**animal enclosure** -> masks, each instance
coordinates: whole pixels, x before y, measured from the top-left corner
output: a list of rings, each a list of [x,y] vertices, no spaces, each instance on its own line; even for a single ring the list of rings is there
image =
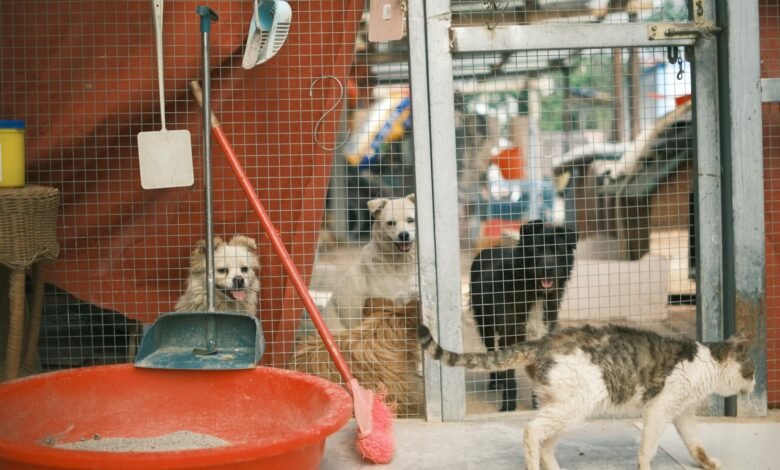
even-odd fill
[[[748,402],[715,402],[710,412],[756,415],[780,403],[775,202],[778,118],[777,7],[760,0],[760,25],[738,18],[728,25],[715,22],[724,9],[739,17],[735,6],[719,1],[499,1],[453,0],[292,1],[290,33],[274,58],[248,69],[242,67],[253,1],[217,0],[208,4],[220,15],[211,32],[211,106],[359,382],[398,401],[398,416],[450,420],[489,416],[503,409],[532,410],[535,401],[522,370],[495,375],[444,368],[421,356],[414,329],[423,321],[443,346],[458,351],[478,351],[522,341],[556,326],[620,323],[709,342],[746,328],[758,337],[759,384]],[[21,373],[132,362],[142,335],[160,314],[173,311],[187,288],[193,249],[205,238],[203,121],[188,82],[203,81],[196,1],[164,1],[165,122],[170,130],[188,130],[192,136],[193,186],[148,190],[141,187],[137,135],[161,127],[152,13],[148,0],[15,2],[0,19],[0,118],[26,121],[26,184],[56,187],[61,195],[57,221],[58,259],[46,267],[37,361]],[[259,288],[255,309],[267,344],[262,365],[295,368],[340,381],[311,320],[218,145],[213,144],[212,159],[215,234],[226,241],[240,234],[256,242]],[[718,31],[725,27],[760,32],[760,50]],[[534,251],[564,272],[553,275],[530,272]],[[0,297],[0,350],[6,351],[8,301]],[[568,232],[563,238],[535,236],[533,221]],[[475,316],[474,288],[493,292],[478,301],[482,313]],[[492,263],[474,264],[476,256],[491,249]],[[548,254],[571,242],[571,256]],[[1,269],[0,286],[6,286],[9,270]],[[511,270],[512,282],[495,280]],[[754,86],[763,78],[764,99]]]

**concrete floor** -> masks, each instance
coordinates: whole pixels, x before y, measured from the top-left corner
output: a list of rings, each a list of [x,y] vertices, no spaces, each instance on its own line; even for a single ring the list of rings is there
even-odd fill
[[[432,423],[411,419],[400,419],[395,422],[395,440],[397,448],[393,462],[387,465],[374,465],[362,461],[354,448],[356,432],[354,421],[327,440],[325,455],[321,465],[322,470],[382,469],[405,470],[493,470],[524,468],[522,438],[524,425],[536,415],[534,411],[520,411],[509,414],[496,413],[497,393],[486,389],[485,373],[468,372],[466,384],[468,421],[453,423]],[[766,418],[753,420],[717,418],[701,418],[700,430],[707,450],[723,463],[723,470],[753,470],[780,469],[780,410]],[[635,469],[638,446],[641,434],[641,422],[637,419],[595,420],[574,429],[563,437],[556,448],[556,455],[562,468],[592,470]],[[341,264],[347,265],[360,247],[353,246],[318,254],[311,288],[323,295],[322,302],[326,300]],[[669,427],[663,437],[660,448],[653,461],[654,470],[696,468],[673,427]],[[657,325],[643,324],[647,327],[657,327],[667,334],[695,334],[695,307],[669,307],[669,318]],[[483,348],[468,308],[464,308],[464,350],[477,351]],[[669,240],[653,240],[656,251],[682,265],[683,255],[672,253]],[[463,250],[462,254],[464,306],[468,304],[468,267],[473,254]],[[670,292],[685,293],[690,289],[686,273],[670,278]],[[521,409],[528,410],[531,404],[527,398],[518,402]],[[519,377],[521,387],[529,385],[521,373]]]
[[[320,468],[324,470],[378,469],[451,470],[495,470],[523,468],[522,428],[535,414],[530,412],[520,412],[508,417],[489,421],[471,421],[455,423],[428,423],[417,420],[399,420],[395,422],[394,433],[397,449],[392,463],[385,465],[372,465],[361,460],[354,448],[356,432],[354,420],[327,440],[325,455]],[[699,428],[706,447],[710,455],[721,460],[723,469],[736,470],[780,469],[780,412],[772,412],[769,417],[758,419],[702,418]],[[556,448],[556,456],[562,469],[602,470],[635,469],[642,423],[636,419],[590,421],[564,435]],[[661,446],[652,463],[654,469],[683,469],[696,468],[674,428],[670,427],[663,436]]]

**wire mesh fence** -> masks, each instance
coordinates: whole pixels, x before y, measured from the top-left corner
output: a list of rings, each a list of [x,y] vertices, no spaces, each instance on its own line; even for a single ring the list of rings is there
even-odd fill
[[[560,326],[617,322],[651,328],[669,335],[697,336],[693,195],[695,184],[690,50],[683,47],[627,48],[460,53],[453,56],[459,245],[450,254],[460,258],[464,349],[473,351],[504,346],[545,332],[554,316]],[[3,53],[0,59],[0,117],[27,121],[27,183],[56,187],[62,192],[58,223],[59,259],[47,268],[38,365],[32,372],[133,361],[141,335],[158,316],[203,296],[198,242],[205,238],[202,110],[191,93],[189,82],[203,79],[201,39],[195,1],[165,1],[164,26],[166,125],[191,132],[195,183],[191,187],[143,190],[139,178],[137,133],[161,129],[151,8],[147,1],[66,1],[17,2],[0,20]],[[414,330],[420,318],[417,248],[417,225],[412,108],[410,77],[408,40],[371,41],[369,3],[295,0],[289,35],[275,58],[249,69],[242,68],[253,1],[218,0],[209,4],[220,15],[210,34],[211,105],[351,368],[362,385],[386,392],[398,405],[399,417],[424,415],[423,374]],[[224,148],[211,144],[215,234],[223,240],[217,247],[218,297],[261,320],[266,346],[262,364],[296,369],[342,381],[307,312],[224,157]],[[690,17],[686,1],[451,1],[453,26],[683,21]],[[466,375],[467,414],[534,406],[524,371]],[[527,273],[527,279],[496,280],[525,250],[547,257],[560,273]],[[763,2],[763,78],[776,77],[776,7]],[[772,314],[772,243],[768,243],[768,273],[770,402],[777,387],[776,319]],[[771,194],[776,104],[764,104],[766,185]],[[770,196],[767,207],[769,242],[773,225]],[[506,305],[524,304],[523,311],[508,311]]]
[[[766,270],[767,308],[767,363],[769,407],[777,407],[780,403],[780,345],[777,340],[780,329],[780,315],[778,308],[778,295],[777,287],[779,283],[777,249],[778,226],[776,202],[777,198],[778,164],[780,157],[778,138],[780,130],[780,106],[777,95],[765,98],[762,110],[763,122],[764,166],[765,170],[764,183],[767,250]],[[778,36],[778,24],[780,20],[780,8],[773,2],[760,1],[759,6],[761,22],[760,30],[761,46],[761,79],[780,80],[780,59],[777,54],[780,47],[780,36]]]
[[[456,58],[459,121],[464,128],[458,149],[464,306],[464,348],[499,348],[540,335],[553,325],[623,323],[656,329],[666,334],[696,336],[692,233],[693,154],[690,65],[684,59],[682,48],[634,49],[558,50]],[[466,379],[472,399],[468,401],[469,412],[515,409],[517,396],[501,375],[474,374]],[[530,384],[518,370],[520,407],[531,407]]]

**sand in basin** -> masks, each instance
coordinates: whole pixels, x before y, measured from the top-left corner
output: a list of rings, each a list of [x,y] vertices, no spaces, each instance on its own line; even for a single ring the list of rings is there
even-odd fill
[[[188,450],[210,448],[230,445],[230,442],[221,439],[213,436],[186,431],[180,431],[156,437],[142,438],[104,438],[100,437],[64,444],[56,444],[57,448],[103,452],[158,452]]]

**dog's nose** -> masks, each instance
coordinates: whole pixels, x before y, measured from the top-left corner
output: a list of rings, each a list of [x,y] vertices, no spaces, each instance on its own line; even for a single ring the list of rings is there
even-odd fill
[[[410,242],[411,240],[411,238],[409,232],[405,231],[398,233],[398,241],[403,242]]]
[[[240,276],[236,276],[233,280],[233,287],[239,289],[244,288],[245,284],[245,282],[244,278]]]

